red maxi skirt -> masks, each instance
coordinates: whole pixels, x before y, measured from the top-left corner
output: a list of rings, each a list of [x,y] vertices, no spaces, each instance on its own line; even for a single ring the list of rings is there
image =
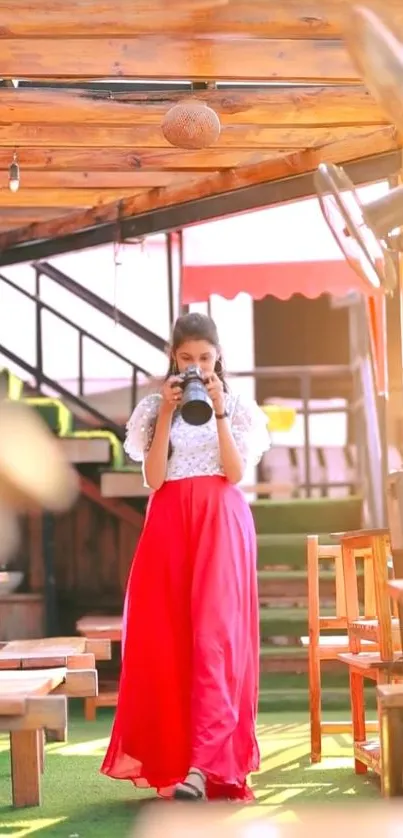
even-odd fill
[[[259,638],[255,532],[251,511],[240,490],[220,476],[203,476],[166,482],[150,499],[145,524],[135,555],[127,587],[122,644],[122,666],[117,709],[109,746],[101,770],[110,777],[130,780],[139,787],[155,787],[160,795],[170,796],[174,785],[184,779],[190,766],[198,767],[207,776],[207,795],[209,799],[252,800],[254,795],[247,785],[247,775],[259,767],[259,752],[255,732],[258,695]]]

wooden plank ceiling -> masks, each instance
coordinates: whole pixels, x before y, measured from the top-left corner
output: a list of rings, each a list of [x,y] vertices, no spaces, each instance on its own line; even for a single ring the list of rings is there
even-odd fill
[[[313,170],[321,160],[343,162],[401,148],[401,140],[361,83],[341,37],[352,0],[101,0],[0,0],[0,250],[35,239],[47,239],[111,220]],[[191,95],[206,102],[219,114],[222,130],[217,145],[204,151],[185,151],[169,146],[160,129],[164,114],[174,104]],[[8,168],[16,151],[22,180],[18,193],[8,190]],[[387,0],[388,18],[403,31],[403,0]],[[385,1],[371,4],[384,14]]]

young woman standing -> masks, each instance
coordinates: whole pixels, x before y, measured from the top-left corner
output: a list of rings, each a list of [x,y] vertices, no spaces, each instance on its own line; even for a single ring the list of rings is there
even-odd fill
[[[224,378],[217,329],[212,319],[196,313],[179,317],[174,328],[169,371],[160,393],[145,397],[136,407],[128,424],[125,449],[133,460],[142,460],[146,483],[153,491],[129,578],[124,610],[123,655],[118,704],[110,743],[101,771],[111,777],[130,780],[140,787],[155,787],[161,795],[190,800],[211,799],[253,800],[246,776],[260,766],[255,730],[259,668],[259,636],[255,530],[249,506],[238,486],[248,463],[256,464],[270,445],[265,416],[255,402],[247,403],[230,393]],[[183,393],[177,376],[193,364],[201,369],[213,406],[213,416],[205,425],[188,425],[178,411]]]

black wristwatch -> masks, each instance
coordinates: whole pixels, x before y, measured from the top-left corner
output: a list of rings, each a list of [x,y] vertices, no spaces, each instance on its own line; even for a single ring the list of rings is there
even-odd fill
[[[226,411],[225,411],[221,414],[219,414],[215,413],[215,417],[218,421],[219,420],[226,418],[229,418],[229,413]]]

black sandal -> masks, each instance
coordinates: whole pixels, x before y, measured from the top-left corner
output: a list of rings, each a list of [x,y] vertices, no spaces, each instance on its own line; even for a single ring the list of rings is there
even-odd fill
[[[206,795],[205,790],[200,789],[192,783],[185,780],[183,782],[176,785],[173,796],[174,800],[197,802],[206,800]],[[202,777],[204,783],[205,779],[201,772],[192,769],[187,776],[191,776],[192,774]]]

